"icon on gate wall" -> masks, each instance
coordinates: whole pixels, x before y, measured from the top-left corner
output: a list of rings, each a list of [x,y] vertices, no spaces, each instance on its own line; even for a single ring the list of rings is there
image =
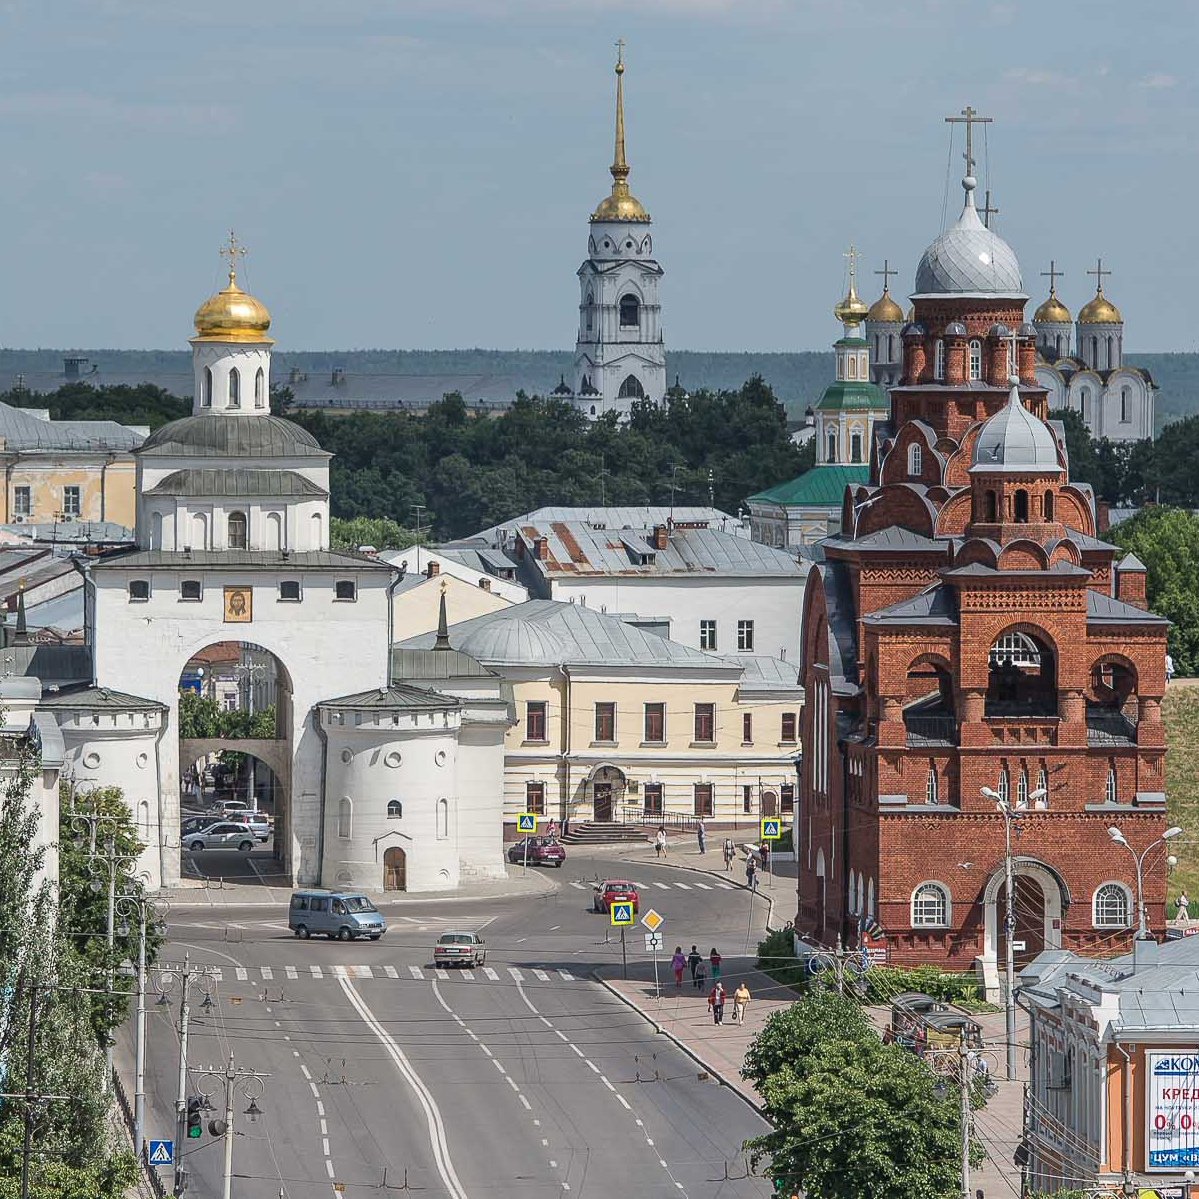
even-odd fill
[[[225,586],[224,591],[224,623],[247,623],[252,621],[253,592],[251,587],[245,586]]]

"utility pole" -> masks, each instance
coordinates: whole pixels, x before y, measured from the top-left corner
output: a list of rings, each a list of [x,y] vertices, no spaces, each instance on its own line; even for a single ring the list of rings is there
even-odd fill
[[[1005,968],[1006,974],[1005,1007],[1006,1074],[1009,1081],[1016,1079],[1016,1035],[1014,939],[1016,924],[1015,917],[1014,872],[1011,838],[1012,810],[1006,802],[1003,809],[1005,833]]]
[[[38,984],[31,980],[29,986],[29,1021],[27,1035],[26,1085],[20,1199],[29,1199],[29,1173],[33,1147],[34,1110],[35,1094],[34,1089],[37,1027],[38,1019]]]
[[[244,1113],[251,1123],[255,1123],[263,1114],[256,1101],[264,1092],[266,1075],[251,1069],[240,1069],[236,1066],[234,1054],[231,1050],[228,1065],[225,1069],[207,1068],[200,1072],[202,1077],[209,1077],[223,1081],[225,1088],[224,1119],[220,1122],[214,1121],[210,1123],[210,1131],[215,1135],[224,1135],[223,1190],[223,1199],[231,1199],[234,1126],[235,1119],[234,1102],[235,1095],[238,1090],[250,1101]]]
[[[961,1199],[971,1199],[970,1158],[971,1134],[971,1085],[972,1064],[966,1041],[966,1034],[964,1028],[959,1035],[958,1053],[959,1057],[960,1115],[962,1141],[961,1154]]]

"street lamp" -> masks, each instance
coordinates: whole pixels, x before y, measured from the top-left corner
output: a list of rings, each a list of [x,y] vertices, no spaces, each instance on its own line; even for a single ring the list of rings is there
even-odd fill
[[[1138,939],[1144,940],[1152,939],[1148,924],[1143,885],[1143,867],[1145,859],[1152,850],[1183,833],[1183,829],[1178,826],[1169,827],[1161,837],[1154,841],[1138,855],[1119,828],[1114,826],[1108,828],[1108,834],[1113,842],[1126,848],[1133,857],[1136,869],[1137,902],[1138,910]]]
[[[814,977],[830,971],[836,981],[837,990],[841,996],[845,996],[847,981],[860,994],[864,994],[867,988],[865,976],[870,967],[870,961],[865,951],[846,951],[842,946],[839,935],[836,951],[816,950],[805,952],[804,957],[809,973]]]
[[[254,1070],[236,1068],[234,1055],[231,1051],[227,1068],[223,1070],[212,1068],[200,1071],[201,1076],[223,1081],[225,1088],[224,1121],[212,1121],[209,1131],[218,1132],[225,1137],[224,1152],[223,1199],[231,1199],[232,1161],[235,1111],[234,1104],[236,1095],[239,1091],[249,1102],[243,1113],[251,1124],[257,1123],[263,1113],[256,1100],[264,1094],[266,1076]]]
[[[956,1047],[936,1050],[925,1049],[922,1056],[941,1077],[934,1086],[934,1094],[941,1100],[949,1099],[950,1092],[950,1079],[956,1076],[958,1087],[961,1154],[959,1171],[960,1183],[960,1199],[971,1199],[970,1156],[972,1125],[972,1085],[977,1075],[982,1074],[986,1081],[988,1099],[994,1092],[994,1083],[990,1081],[985,1052],[968,1044],[966,1034],[963,1029]],[[947,1068],[937,1069],[943,1061],[949,1064]]]
[[[1016,1016],[1014,936],[1015,932],[1015,877],[1012,850],[1012,825],[1019,812],[1027,809],[1027,801],[1013,806],[1006,795],[992,788],[984,786],[979,790],[983,796],[994,801],[997,809],[1004,819],[1005,846],[1004,855],[1005,887],[1005,1006],[1006,1075],[1009,1082],[1016,1078]],[[1049,794],[1047,788],[1037,788],[1029,794],[1028,799],[1035,803],[1045,800]]]

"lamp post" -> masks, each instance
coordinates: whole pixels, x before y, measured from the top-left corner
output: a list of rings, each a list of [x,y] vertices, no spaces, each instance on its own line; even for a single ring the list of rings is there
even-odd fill
[[[1169,827],[1161,837],[1154,841],[1138,854],[1117,826],[1108,827],[1108,834],[1113,842],[1127,848],[1135,861],[1137,894],[1138,920],[1138,939],[1145,940],[1152,939],[1148,924],[1143,883],[1143,865],[1149,853],[1157,847],[1182,834],[1184,830],[1178,826]]]
[[[223,1199],[231,1199],[232,1161],[235,1113],[234,1108],[235,1097],[239,1091],[249,1102],[243,1113],[251,1123],[256,1123],[263,1114],[256,1101],[264,1094],[266,1075],[254,1070],[239,1069],[236,1065],[234,1054],[230,1052],[228,1067],[223,1070],[212,1068],[200,1071],[201,1076],[224,1081],[225,1090],[224,1120],[210,1122],[210,1131],[215,1135],[224,1135]]]
[[[836,982],[838,993],[845,996],[847,982],[859,992],[865,992],[865,975],[871,967],[864,951],[848,951],[844,949],[839,935],[835,951],[814,950],[804,956],[809,973],[815,977],[830,971]]]
[[[983,796],[993,800],[1004,821],[1005,844],[1004,855],[1005,901],[1005,1001],[1006,1077],[1010,1082],[1016,1079],[1016,1018],[1014,934],[1016,925],[1015,916],[1015,876],[1012,849],[1012,822],[1018,819],[1017,813],[1027,809],[1027,802],[1013,807],[1008,796],[989,787],[979,789]],[[1036,788],[1027,798],[1035,803],[1044,800],[1048,794],[1047,788]]]
[[[972,1123],[972,1083],[981,1063],[985,1066],[985,1055],[982,1050],[969,1046],[964,1029],[960,1034],[958,1045],[951,1049],[925,1050],[922,1057],[936,1065],[943,1061],[951,1062],[950,1070],[958,1083],[959,1119],[961,1138],[960,1175],[960,1199],[972,1199],[971,1191],[970,1158]],[[947,1076],[943,1076],[934,1086],[934,1092],[942,1099],[948,1098]],[[987,1087],[995,1086],[988,1078]]]

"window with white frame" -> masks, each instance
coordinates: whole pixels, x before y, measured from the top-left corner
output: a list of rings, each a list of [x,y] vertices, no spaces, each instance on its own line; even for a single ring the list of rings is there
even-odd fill
[[[942,339],[938,339],[935,344],[934,351],[934,378],[937,380],[944,380],[945,376],[945,365],[946,361],[945,344]]]
[[[63,514],[67,517],[77,517],[81,515],[81,488],[77,484],[63,487]]]
[[[711,652],[717,650],[717,621],[710,619],[700,619],[699,628],[700,649]]]
[[[754,648],[754,620],[739,620],[737,628],[738,652],[752,652]]]
[[[1010,800],[1010,772],[1005,764],[1001,769],[999,777],[997,790],[1001,800],[1006,803]]]
[[[912,926],[917,927],[945,927],[949,922],[949,901],[947,889],[939,883],[931,882],[920,885],[913,894],[912,903]]]
[[[1029,792],[1029,783],[1027,771],[1022,767],[1017,779],[1017,794],[1016,801],[1018,807],[1027,807]]]
[[[1105,791],[1105,799],[1107,803],[1116,804],[1119,800],[1119,793],[1117,773],[1114,763],[1110,763],[1107,773]]]
[[[980,380],[982,376],[982,346],[980,341],[974,339],[969,343],[968,356],[968,376],[970,380]]]
[[[997,666],[1006,664],[1015,666],[1040,667],[1042,658],[1041,651],[1036,642],[1027,634],[1017,631],[1009,631],[1000,636],[990,650],[990,665]]]
[[[1095,892],[1093,902],[1093,922],[1095,927],[1120,929],[1129,927],[1131,922],[1131,896],[1127,888],[1121,883],[1109,882],[1101,885]]]
[[[13,511],[15,515],[29,517],[32,513],[31,486],[21,485],[14,487]]]
[[[339,838],[348,839],[352,836],[352,802],[348,797],[344,797],[339,800],[338,812],[337,833]]]
[[[908,473],[910,477],[919,477],[922,472],[922,447],[918,444],[913,444],[909,447],[908,458]]]
[[[935,764],[930,762],[927,775],[926,786],[926,802],[930,804],[939,804],[939,779]]]
[[[1039,771],[1037,788],[1045,793],[1038,802],[1048,805],[1049,778],[1047,768],[1043,765]]]

